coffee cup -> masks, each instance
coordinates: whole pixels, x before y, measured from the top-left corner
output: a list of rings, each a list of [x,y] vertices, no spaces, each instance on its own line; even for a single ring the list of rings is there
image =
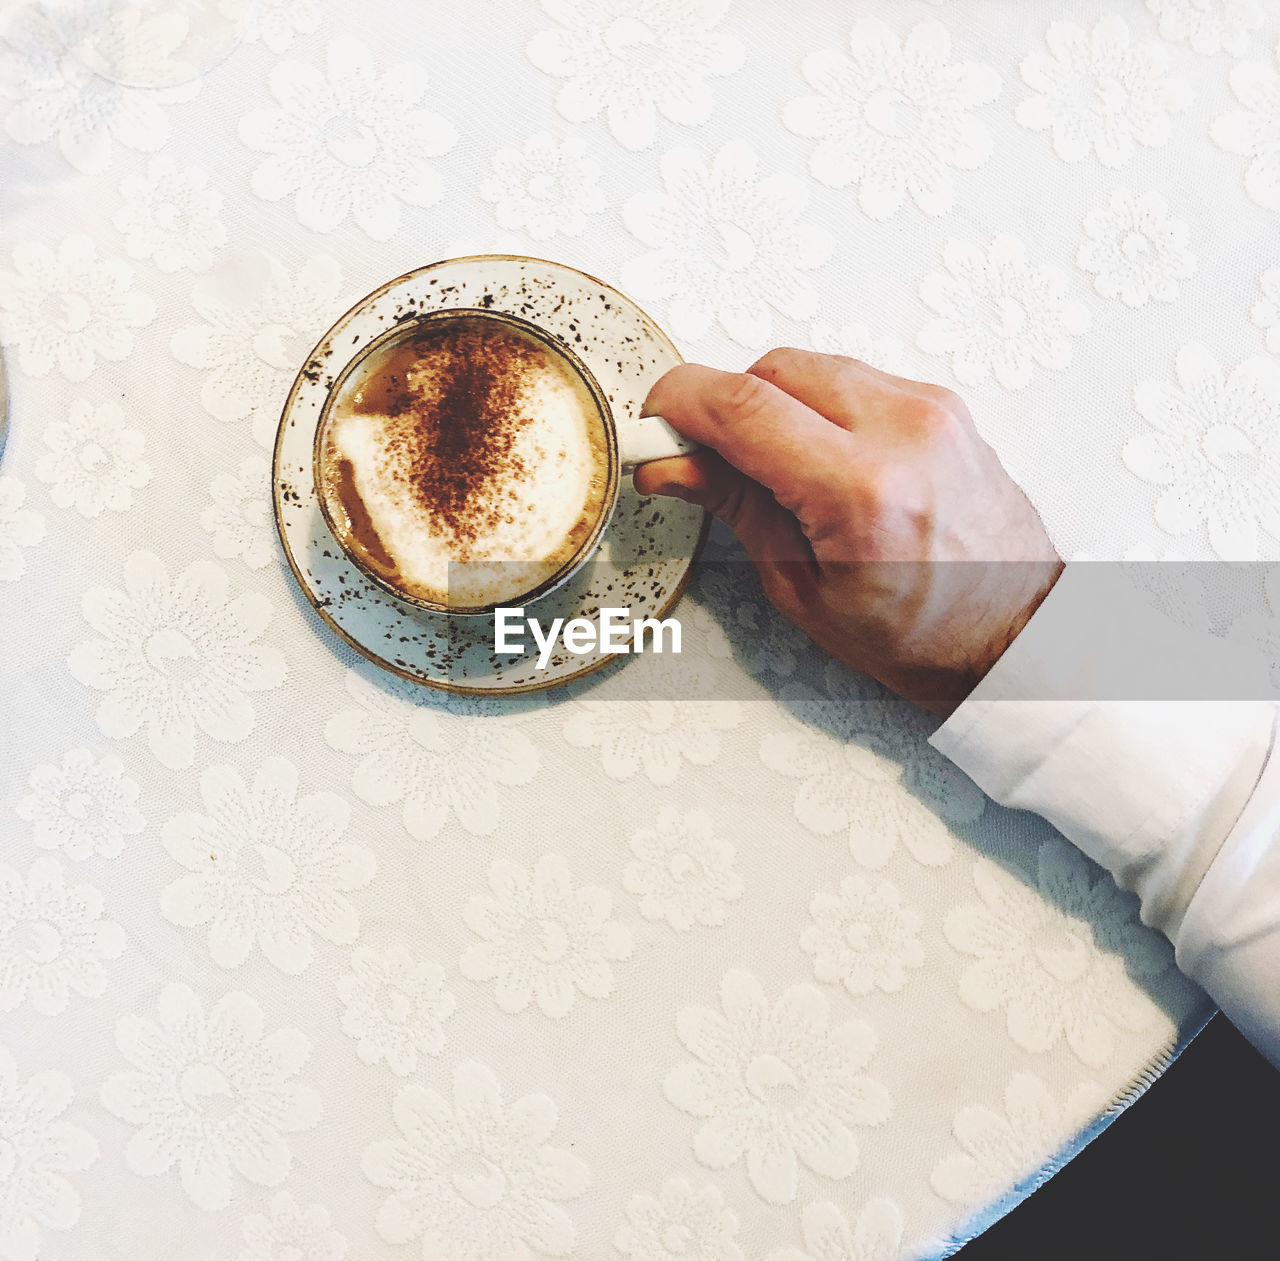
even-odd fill
[[[498,607],[524,606],[569,581],[594,555],[616,505],[622,476],[642,462],[689,453],[697,448],[658,416],[619,417],[583,358],[553,332],[522,316],[483,307],[459,307],[414,314],[365,345],[331,383],[316,429],[314,454],[315,490],[326,524],[348,558],[370,580],[402,601],[431,612],[462,616],[489,614]]]

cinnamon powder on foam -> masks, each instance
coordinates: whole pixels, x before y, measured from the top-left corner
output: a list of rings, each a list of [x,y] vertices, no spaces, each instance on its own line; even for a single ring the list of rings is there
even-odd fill
[[[541,357],[524,339],[489,321],[459,319],[425,330],[395,350],[382,372],[356,396],[353,411],[412,421],[396,428],[386,445],[386,473],[409,490],[413,498],[454,541],[459,559],[466,559],[470,545],[512,519],[496,490],[525,473],[524,460],[512,450],[519,433],[533,418],[517,406],[527,387],[529,369],[539,366]]]

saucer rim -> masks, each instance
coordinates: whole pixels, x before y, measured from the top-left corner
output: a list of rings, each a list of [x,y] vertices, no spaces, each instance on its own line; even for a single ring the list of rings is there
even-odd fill
[[[322,606],[298,565],[284,522],[279,471],[286,426],[294,400],[307,369],[321,349],[350,318],[395,287],[441,267],[467,263],[500,261],[539,264],[561,271],[570,272],[616,295],[631,307],[680,364],[684,358],[664,330],[637,302],[608,282],[569,264],[530,255],[496,253],[463,255],[437,260],[404,273],[364,295],[333,322],[304,358],[282,406],[272,450],[272,502],[276,531],[293,577],[311,608],[338,638],[373,665],[411,683],[450,694],[476,698],[498,698],[535,693],[566,686],[617,664],[617,659],[603,654],[577,671],[537,681],[491,687],[480,687],[427,677],[381,658],[343,627]],[[703,509],[698,534],[684,570],[665,603],[652,616],[665,617],[684,594],[708,538],[713,516]],[[371,592],[380,603],[402,607],[411,619],[422,612],[372,583]],[[608,536],[608,527],[601,533],[601,541]],[[540,598],[556,595],[553,590]]]

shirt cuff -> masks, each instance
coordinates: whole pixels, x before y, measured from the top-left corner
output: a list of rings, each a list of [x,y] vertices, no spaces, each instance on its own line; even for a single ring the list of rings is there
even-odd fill
[[[1175,944],[1189,903],[1256,786],[1270,747],[1275,708],[1267,661],[1240,646],[1185,627],[1160,614],[1115,565],[1083,562],[1068,566],[1032,618],[985,678],[929,741],[1002,805],[1038,812],[1141,899],[1143,921],[1166,932]],[[1163,695],[1198,696],[1202,699],[1158,699]]]
[[[1280,754],[1276,747],[1280,726],[1280,711],[1277,707],[1277,725],[1273,727],[1271,745],[1260,779],[1191,899],[1176,944],[1177,964],[1207,990],[1246,1037],[1280,1069],[1280,990],[1275,983],[1280,974]]]

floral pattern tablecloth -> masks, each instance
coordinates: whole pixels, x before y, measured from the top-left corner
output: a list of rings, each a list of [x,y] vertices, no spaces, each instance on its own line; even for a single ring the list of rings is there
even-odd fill
[[[1015,1201],[1157,1074],[1209,1009],[1115,885],[1040,821],[996,808],[926,744],[931,724],[828,661],[770,611],[742,565],[706,566],[681,601],[690,687],[665,700],[634,662],[592,686],[499,704],[449,699],[381,675],[327,632],[295,588],[273,531],[268,454],[283,397],[312,343],[356,299],[391,277],[437,258],[483,250],[551,256],[618,284],[650,310],[690,358],[738,369],[775,343],[844,353],[959,389],[1066,555],[1280,560],[1280,16],[1261,0],[1110,0],[1110,4],[803,0],[476,0],[471,4],[257,0],[247,41],[201,80],[155,90],[117,86],[83,68],[36,2],[0,3],[0,333],[11,384],[10,433],[0,466],[0,1256],[9,1261],[583,1257],[878,1261],[943,1255]],[[714,532],[708,558],[739,556]],[[146,55],[171,56],[159,24]]]

